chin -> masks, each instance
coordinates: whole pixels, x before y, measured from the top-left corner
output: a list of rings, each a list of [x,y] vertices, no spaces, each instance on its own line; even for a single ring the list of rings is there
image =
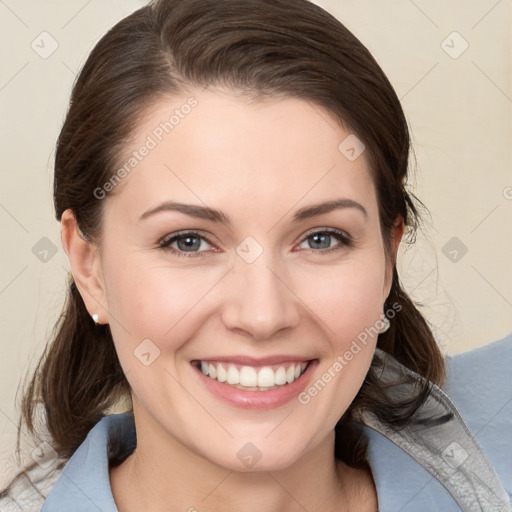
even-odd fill
[[[210,461],[217,465],[232,471],[243,473],[284,470],[295,464],[300,457],[297,453],[292,454],[286,447],[280,446],[278,450],[269,443],[245,441],[236,443],[236,448],[226,447],[225,453],[221,454],[211,454]],[[226,457],[226,452],[235,455]]]

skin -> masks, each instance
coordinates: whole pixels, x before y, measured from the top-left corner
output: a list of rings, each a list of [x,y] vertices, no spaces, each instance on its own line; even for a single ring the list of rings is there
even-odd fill
[[[320,361],[310,381],[318,380],[364,329],[376,324],[390,290],[393,264],[403,231],[403,220],[398,218],[393,232],[391,261],[386,258],[380,229],[377,199],[365,153],[351,163],[337,148],[349,134],[323,108],[295,98],[275,98],[251,103],[229,90],[193,90],[198,105],[137,166],[104,202],[103,237],[98,245],[86,242],[80,235],[70,209],[62,216],[62,242],[78,287],[90,314],[98,313],[100,323],[109,323],[120,361],[131,387],[138,441],[137,450],[110,473],[113,494],[120,512],[143,510],[162,511],[195,509],[205,511],[377,510],[377,497],[370,470],[355,470],[334,459],[334,427],[357,393],[370,366],[377,338],[369,338],[367,344],[308,405],[294,399],[283,406],[265,411],[242,410],[217,399],[201,384],[189,360],[230,354],[260,356],[289,353]],[[160,99],[147,113],[126,153],[140,147],[155,128],[190,96]],[[229,226],[170,210],[139,221],[141,214],[168,200],[220,209],[232,220]],[[184,230],[198,230],[207,237],[192,257],[181,257],[158,247],[160,239]],[[302,207],[340,198],[349,198],[364,206],[367,216],[356,208],[342,208],[293,224],[292,215]],[[253,263],[247,263],[235,250],[248,235],[254,238],[264,251]],[[161,351],[159,356],[147,367],[133,353],[143,339],[150,339]],[[329,251],[310,236],[326,229],[339,229],[354,238],[348,247],[333,236],[326,241]],[[263,455],[254,467],[248,468],[236,455],[250,441]]]

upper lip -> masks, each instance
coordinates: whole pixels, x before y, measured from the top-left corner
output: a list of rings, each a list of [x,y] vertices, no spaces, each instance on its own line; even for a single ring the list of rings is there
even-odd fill
[[[221,363],[223,362],[241,365],[252,366],[266,366],[275,365],[288,362],[305,362],[310,361],[315,358],[293,355],[280,355],[268,356],[263,358],[259,358],[243,355],[238,356],[234,355],[229,356],[218,356],[199,358],[191,361],[204,361]]]

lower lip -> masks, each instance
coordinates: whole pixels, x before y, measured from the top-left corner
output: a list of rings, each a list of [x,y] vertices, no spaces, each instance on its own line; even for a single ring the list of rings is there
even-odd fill
[[[199,376],[200,380],[214,396],[233,406],[243,409],[250,410],[265,410],[277,408],[287,403],[299,395],[305,388],[312,374],[318,363],[317,359],[310,362],[302,375],[293,382],[275,389],[266,391],[247,391],[236,388],[226,383],[222,383],[203,374],[201,370],[192,364],[192,366]]]

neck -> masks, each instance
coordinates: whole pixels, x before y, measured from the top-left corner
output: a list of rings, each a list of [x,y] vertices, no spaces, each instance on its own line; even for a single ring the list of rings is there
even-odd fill
[[[341,512],[353,510],[375,512],[377,508],[377,498],[370,469],[353,469],[334,458],[334,432],[329,433],[319,444],[301,457],[289,468],[272,471],[257,471],[237,472],[221,467],[202,457],[162,431],[156,432],[137,428],[137,448],[122,464],[110,470],[111,487],[119,512],[150,510],[154,512],[168,511],[171,502],[174,510],[195,512],[207,509],[212,512],[226,512],[242,510],[249,512],[285,512],[303,510],[310,512],[335,510]]]

